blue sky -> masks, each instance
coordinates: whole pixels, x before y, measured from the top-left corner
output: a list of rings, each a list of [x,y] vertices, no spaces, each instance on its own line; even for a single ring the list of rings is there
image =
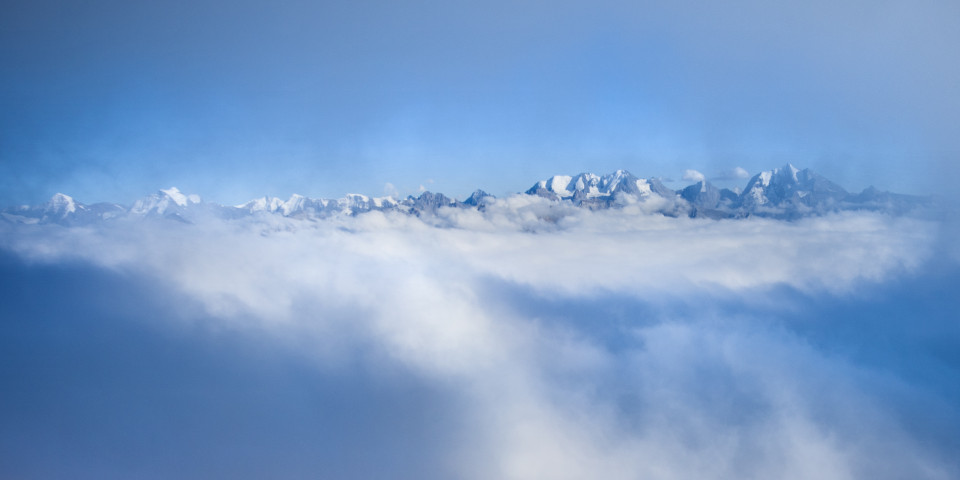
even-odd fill
[[[181,1],[154,3],[99,0],[84,2],[13,0],[5,3],[0,27],[0,200],[4,204],[41,202],[59,190],[86,202],[105,200],[126,203],[171,184],[214,201],[233,204],[260,195],[336,197],[349,192],[381,194],[389,181],[404,195],[421,186],[462,197],[477,187],[499,194],[521,190],[546,175],[625,168],[640,176],[679,178],[688,167],[712,176],[740,165],[752,173],[788,162],[814,169],[854,191],[870,185],[906,193],[924,192],[952,173],[960,146],[952,128],[960,122],[960,70],[952,47],[960,43],[960,7],[954,2],[802,2],[774,5],[763,2],[505,2],[251,2]]]

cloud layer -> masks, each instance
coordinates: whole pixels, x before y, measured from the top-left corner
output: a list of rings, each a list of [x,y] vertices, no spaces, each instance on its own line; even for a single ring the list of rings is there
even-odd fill
[[[154,322],[167,329],[201,322],[207,328],[260,339],[328,374],[353,371],[352,362],[399,373],[402,382],[424,382],[439,391],[432,398],[453,412],[442,421],[454,435],[444,448],[410,452],[436,461],[438,478],[708,478],[948,478],[958,473],[956,461],[923,443],[936,435],[903,422],[925,405],[949,424],[957,419],[957,409],[939,402],[954,395],[936,380],[917,386],[896,373],[829,349],[851,347],[817,343],[819,328],[803,319],[806,315],[838,315],[812,306],[821,299],[854,299],[897,278],[918,278],[935,252],[937,226],[929,221],[851,213],[787,222],[768,220],[708,221],[647,215],[639,204],[612,212],[570,209],[531,197],[514,197],[493,202],[485,211],[442,209],[437,216],[424,218],[378,213],[314,222],[268,216],[187,225],[164,220],[147,220],[88,228],[48,226],[4,226],[3,248],[36,265],[78,263],[147,282],[169,311]],[[899,318],[865,326],[865,332],[898,328],[917,319]],[[940,362],[948,373],[958,363]],[[888,398],[906,399],[904,408]]]

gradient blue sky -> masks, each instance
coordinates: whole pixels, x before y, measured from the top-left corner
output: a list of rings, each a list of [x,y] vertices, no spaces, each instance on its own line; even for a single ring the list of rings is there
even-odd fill
[[[380,195],[389,181],[404,195],[422,186],[462,198],[478,187],[497,194],[521,190],[547,175],[625,168],[638,175],[678,178],[690,167],[712,177],[740,165],[752,173],[788,162],[812,168],[854,191],[873,185],[906,193],[921,193],[954,176],[960,144],[955,131],[960,121],[960,3],[951,1],[733,2],[420,1],[402,2],[214,1],[8,0],[0,16],[0,204],[41,202],[59,190],[86,202],[107,200],[125,203],[171,184],[221,203],[237,203],[260,195],[335,197],[350,192]]]

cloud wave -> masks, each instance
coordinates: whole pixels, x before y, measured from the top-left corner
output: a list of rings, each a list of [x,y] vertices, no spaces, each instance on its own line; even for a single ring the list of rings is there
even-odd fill
[[[4,227],[2,247],[36,263],[79,262],[150,280],[177,306],[181,319],[212,318],[215,327],[264,337],[306,357],[319,369],[341,369],[345,359],[363,350],[372,364],[397,365],[458,394],[462,432],[442,461],[457,478],[830,478],[889,477],[947,478],[957,473],[957,463],[924,448],[923,437],[899,424],[881,393],[892,391],[923,394],[896,378],[823,351],[763,316],[804,310],[803,299],[841,297],[904,275],[916,275],[934,253],[937,225],[923,220],[864,213],[844,213],[790,222],[762,219],[717,221],[648,215],[646,204],[595,213],[520,195],[491,203],[484,211],[447,209],[425,218],[379,212],[314,222],[271,216],[188,225],[155,218],[79,229],[37,224]]]

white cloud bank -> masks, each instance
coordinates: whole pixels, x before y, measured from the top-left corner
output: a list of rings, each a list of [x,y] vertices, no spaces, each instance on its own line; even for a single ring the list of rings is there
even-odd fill
[[[2,232],[3,247],[31,260],[43,262],[83,261],[128,274],[147,276],[182,300],[185,318],[195,304],[220,321],[216,327],[261,334],[311,355],[319,368],[332,368],[359,345],[373,346],[372,361],[397,363],[463,396],[463,433],[448,458],[436,460],[456,478],[823,478],[949,478],[957,467],[930,453],[896,421],[875,388],[900,389],[895,379],[880,378],[842,359],[834,358],[744,312],[731,319],[710,306],[719,298],[741,298],[746,305],[769,308],[767,292],[785,286],[815,294],[842,295],[862,286],[916,271],[931,256],[936,230],[931,222],[872,214],[846,213],[792,222],[758,219],[716,221],[647,215],[639,204],[621,210],[592,212],[560,206],[534,197],[519,196],[496,201],[484,211],[446,209],[427,219],[378,212],[317,222],[271,216],[189,225],[166,221],[142,221],[92,228],[17,226]],[[515,291],[535,303],[557,299],[588,304],[613,295],[652,305],[669,300],[703,306],[702,315],[635,324],[621,332],[629,347],[613,350],[588,332],[609,320],[601,316],[577,319],[589,325],[578,331],[549,312],[529,316],[489,286]]]

